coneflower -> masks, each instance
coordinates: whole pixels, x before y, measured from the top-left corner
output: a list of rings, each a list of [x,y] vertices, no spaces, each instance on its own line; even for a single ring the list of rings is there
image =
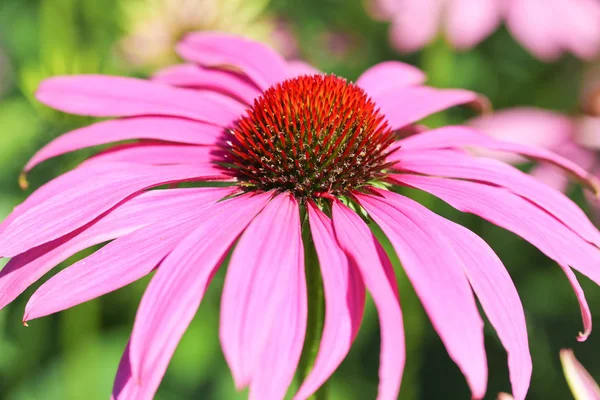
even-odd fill
[[[480,237],[395,191],[404,185],[427,191],[465,212],[474,213],[525,238],[562,266],[576,292],[584,315],[584,339],[592,328],[589,310],[571,266],[600,284],[600,233],[570,199],[505,163],[467,153],[465,147],[479,147],[512,153],[555,164],[595,188],[594,180],[580,167],[549,151],[495,140],[468,127],[455,126],[430,130],[399,140],[396,132],[435,112],[456,105],[478,101],[473,92],[423,86],[424,76],[418,69],[398,62],[382,63],[366,71],[355,83],[296,62],[290,63],[260,43],[225,35],[206,33],[187,36],[177,49],[190,64],[172,67],[157,74],[153,81],[111,76],[55,77],[44,82],[36,95],[40,101],[59,110],[77,114],[120,118],[96,123],[61,136],[39,151],[27,165],[26,171],[48,158],[86,147],[132,139],[138,140],[104,151],[38,189],[0,225],[0,255],[12,258],[0,273],[0,306],[6,305],[57,264],[84,248],[109,241],[104,247],[55,275],[35,292],[26,307],[24,321],[54,313],[122,287],[156,270],[144,295],[117,376],[113,396],[118,399],[152,399],[178,343],[197,310],[217,268],[232,249],[222,297],[220,335],[222,347],[238,388],[249,387],[251,399],[283,399],[297,369],[307,329],[308,295],[304,256],[302,218],[319,259],[325,302],[324,326],[316,362],[294,398],[306,399],[328,379],[347,354],[361,324],[366,292],[371,294],[378,312],[381,332],[380,399],[397,399],[405,360],[403,320],[395,276],[389,258],[368,224],[377,224],[390,241],[449,354],[463,372],[475,398],[482,398],[486,392],[487,371],[483,326],[473,291],[506,348],[514,397],[524,399],[532,376],[524,313],[516,289],[500,260]],[[149,189],[182,182],[203,182],[202,187]]]

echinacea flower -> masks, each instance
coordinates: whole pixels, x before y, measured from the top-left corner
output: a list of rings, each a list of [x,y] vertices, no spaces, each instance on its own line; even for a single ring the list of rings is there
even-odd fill
[[[600,387],[589,373],[577,359],[571,349],[564,349],[560,351],[560,358],[564,374],[575,400],[600,400]],[[497,400],[514,400],[513,396],[505,393],[500,393]]]
[[[464,151],[469,146],[513,153],[556,164],[590,185],[594,180],[577,165],[547,150],[495,140],[467,127],[456,126],[434,129],[398,141],[395,131],[445,108],[478,100],[471,91],[423,87],[424,75],[416,68],[397,62],[384,62],[366,71],[354,84],[334,75],[324,75],[308,65],[288,62],[262,44],[214,32],[188,35],[178,46],[178,53],[191,63],[160,71],[152,81],[112,76],[62,76],[44,81],[36,95],[41,102],[65,112],[101,117],[119,117],[64,134],[39,151],[27,165],[25,172],[48,158],[90,146],[133,139],[137,141],[107,149],[38,189],[0,225],[0,255],[12,258],[0,273],[0,306],[5,306],[55,265],[80,250],[105,241],[109,244],[50,278],[33,295],[26,307],[24,321],[29,321],[98,297],[156,271],[141,301],[130,339],[118,371],[113,394],[115,399],[151,399],[156,392],[174,350],[200,304],[207,285],[227,254],[232,252],[221,297],[220,341],[237,388],[249,387],[250,399],[282,399],[291,383],[301,355],[307,324],[307,283],[305,277],[304,247],[314,243],[321,271],[325,301],[325,317],[319,350],[313,368],[293,398],[305,399],[317,390],[345,358],[360,327],[367,290],[373,299],[379,316],[381,339],[378,399],[397,399],[405,360],[403,321],[395,275],[388,256],[367,222],[378,225],[389,239],[447,351],[466,377],[474,398],[482,398],[486,392],[487,370],[483,326],[473,291],[507,351],[513,394],[523,400],[529,386],[531,367],[524,313],[517,291],[501,261],[480,237],[394,190],[405,185],[431,193],[464,212],[474,213],[527,239],[561,266],[575,289],[584,316],[583,340],[591,330],[590,311],[571,267],[600,283],[600,233],[571,200],[509,165],[492,159],[475,157]],[[203,182],[202,187],[149,189],[182,182]],[[300,218],[306,218],[311,240],[304,244]]]
[[[565,52],[570,52],[582,59],[592,59],[600,54],[600,3],[596,0],[372,0],[378,17],[392,21],[390,36],[392,43],[398,50],[408,52],[418,50],[434,40],[440,30],[444,30],[449,41],[456,49],[469,49],[476,45],[496,30],[503,20],[511,33],[527,50],[540,59],[548,61],[555,60]]]
[[[288,34],[286,26],[263,15],[269,0],[128,0],[123,2],[123,27],[127,33],[118,47],[126,62],[135,67],[161,67],[177,63],[179,59],[173,49],[182,36],[192,31],[213,31],[217,30],[246,36],[258,40],[269,41],[282,49],[289,49],[293,38]]]

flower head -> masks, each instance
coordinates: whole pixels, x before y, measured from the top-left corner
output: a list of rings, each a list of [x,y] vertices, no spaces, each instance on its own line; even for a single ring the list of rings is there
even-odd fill
[[[480,237],[393,190],[407,185],[430,193],[463,211],[474,213],[525,238],[559,263],[576,291],[584,318],[583,340],[592,327],[588,308],[571,266],[599,283],[600,234],[572,201],[511,166],[465,152],[465,147],[481,147],[543,160],[565,169],[589,185],[595,184],[583,169],[550,151],[496,140],[467,127],[446,127],[399,139],[395,132],[447,107],[479,101],[474,92],[426,87],[421,71],[399,62],[382,63],[366,71],[354,84],[306,65],[287,61],[262,44],[232,36],[204,32],[186,37],[177,49],[190,63],[160,71],[151,81],[109,76],[55,77],[41,84],[37,99],[61,111],[101,117],[119,117],[64,134],[39,151],[25,167],[26,172],[48,158],[89,146],[136,139],[100,153],[38,189],[0,225],[0,255],[12,258],[0,274],[0,306],[4,306],[58,263],[82,249],[109,241],[103,248],[55,275],[37,290],[26,307],[24,321],[48,315],[112,291],[156,270],[138,309],[133,331],[119,368],[113,394],[116,399],[152,399],[176,347],[198,307],[214,273],[232,248],[221,303],[220,340],[237,388],[250,387],[250,399],[283,399],[298,365],[307,327],[307,286],[305,269],[301,216],[306,216],[322,274],[326,310],[320,348],[313,368],[294,397],[305,400],[328,379],[347,354],[362,322],[366,290],[371,294],[379,315],[381,336],[379,399],[397,399],[404,365],[404,329],[397,285],[390,259],[364,219],[377,224],[388,237],[450,356],[463,372],[475,398],[482,398],[486,390],[487,372],[482,323],[473,291],[507,351],[514,397],[524,399],[532,372],[524,314],[516,289],[500,260]],[[201,188],[149,189],[187,181],[204,182]]]
[[[565,52],[570,52],[581,58],[592,59],[600,54],[600,4],[594,0],[374,0],[378,16],[392,21],[391,35],[392,44],[400,50],[408,52],[418,50],[433,40],[442,26],[451,44],[458,49],[467,49],[476,45],[496,30],[503,19],[514,37],[535,56],[543,60],[554,60]]]

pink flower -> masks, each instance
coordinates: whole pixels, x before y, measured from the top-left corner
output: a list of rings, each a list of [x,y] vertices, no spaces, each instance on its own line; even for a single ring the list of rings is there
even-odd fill
[[[0,255],[12,258],[0,273],[0,306],[6,305],[57,264],[86,247],[109,241],[102,249],[53,276],[36,291],[26,306],[24,322],[47,315],[110,292],[156,270],[139,306],[131,337],[118,371],[113,394],[115,399],[152,399],[176,347],[198,307],[216,269],[233,247],[222,296],[220,340],[237,388],[249,387],[250,399],[282,399],[297,369],[307,327],[307,291],[300,215],[305,215],[320,263],[327,313],[316,363],[294,398],[305,399],[327,380],[347,354],[361,324],[366,290],[371,294],[379,315],[381,340],[378,399],[397,399],[405,360],[403,320],[395,276],[389,258],[364,219],[377,223],[391,242],[448,353],[463,372],[475,398],[482,398],[486,392],[487,370],[483,326],[473,291],[507,351],[514,397],[524,399],[529,385],[531,366],[523,307],[509,274],[491,248],[475,234],[390,189],[406,185],[429,192],[462,211],[474,213],[525,238],[559,264],[576,290],[584,318],[583,340],[591,331],[591,319],[585,298],[571,267],[600,283],[600,233],[570,199],[505,163],[471,155],[463,149],[476,147],[512,153],[558,165],[590,185],[594,181],[582,168],[558,155],[542,149],[500,141],[467,127],[455,126],[428,131],[399,140],[393,132],[445,108],[478,100],[473,92],[423,86],[424,76],[418,69],[398,62],[382,63],[366,71],[355,83],[320,74],[309,65],[289,62],[257,42],[214,33],[188,35],[177,49],[190,63],[159,72],[152,81],[112,76],[65,76],[45,80],[36,95],[41,102],[65,112],[100,117],[119,117],[67,133],[46,146],[26,165],[25,172],[49,158],[89,146],[136,139],[103,152],[37,190],[0,225]],[[149,190],[162,185],[198,181],[230,186]]]
[[[417,50],[434,40],[439,30],[443,29],[451,44],[458,49],[468,49],[476,45],[496,30],[503,20],[506,24],[509,30],[516,39],[535,56],[543,60],[551,61],[556,59],[565,52],[570,52],[581,58],[591,59],[600,54],[600,3],[595,0],[374,0],[376,4],[376,15],[393,21],[390,34],[393,45],[401,51],[409,52]]]

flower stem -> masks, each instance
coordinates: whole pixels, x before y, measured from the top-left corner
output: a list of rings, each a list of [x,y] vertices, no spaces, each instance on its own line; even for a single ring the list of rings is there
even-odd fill
[[[305,253],[305,269],[307,285],[308,313],[306,335],[302,354],[300,360],[296,378],[298,385],[301,385],[312,369],[318,353],[323,326],[325,308],[324,305],[324,297],[322,280],[316,251],[310,234],[310,230],[306,218],[302,231]],[[313,400],[325,400],[327,397],[327,382],[313,395],[309,399]]]

